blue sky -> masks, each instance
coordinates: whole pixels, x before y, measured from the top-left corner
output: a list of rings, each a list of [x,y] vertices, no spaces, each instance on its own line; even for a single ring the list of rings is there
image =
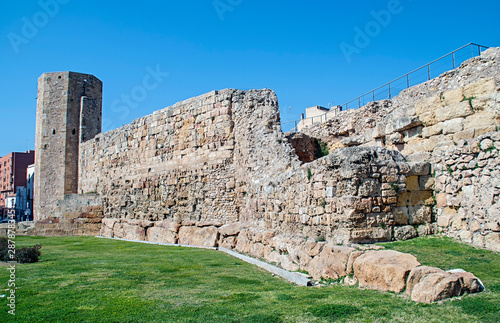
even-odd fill
[[[104,130],[110,130],[179,101],[211,91],[225,88],[250,89],[271,88],[277,93],[283,121],[298,119],[306,107],[316,105],[341,104],[470,42],[499,47],[500,1],[421,1],[413,0],[355,1],[227,0],[187,1],[100,1],[58,0],[24,1],[4,0],[0,14],[0,121],[0,155],[34,148],[37,79],[43,72],[70,71],[93,74],[104,82],[103,112]],[[154,82],[145,88],[143,80],[149,75]],[[358,30],[368,31],[370,35],[360,40]]]

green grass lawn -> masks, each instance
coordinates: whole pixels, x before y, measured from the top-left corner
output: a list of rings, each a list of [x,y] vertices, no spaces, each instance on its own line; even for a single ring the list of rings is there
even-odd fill
[[[386,248],[412,253],[425,265],[437,266],[444,269],[462,268],[477,275],[486,284],[486,291],[457,300],[428,305],[415,303],[400,295],[337,285],[319,288],[296,286],[255,267],[218,251],[161,246],[86,237],[16,237],[17,246],[43,244],[41,262],[33,264],[20,264],[16,266],[16,321],[9,315],[6,298],[0,298],[0,322],[244,322],[449,322],[500,322],[500,256],[491,252],[472,248],[443,238],[421,238],[409,241],[384,244]],[[0,267],[0,294],[6,294],[9,273],[5,267]]]

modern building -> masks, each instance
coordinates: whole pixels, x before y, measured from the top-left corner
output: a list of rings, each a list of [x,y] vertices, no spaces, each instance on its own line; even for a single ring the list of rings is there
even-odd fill
[[[341,110],[341,106],[335,106],[331,107],[331,109],[320,106],[313,106],[305,109],[306,112],[305,119],[303,113],[300,121],[297,125],[297,131],[301,131],[305,127],[313,125],[315,123],[324,122],[336,116]]]
[[[28,166],[34,164],[35,152],[31,150],[24,153],[18,152],[13,152],[5,156],[0,158],[0,208],[4,207],[11,208],[15,205],[15,198],[18,187],[27,187],[27,172]],[[9,199],[9,203],[7,203],[7,199]]]

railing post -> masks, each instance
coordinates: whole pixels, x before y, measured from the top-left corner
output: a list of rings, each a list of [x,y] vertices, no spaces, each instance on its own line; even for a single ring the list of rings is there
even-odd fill
[[[410,86],[409,79],[409,74],[407,74],[407,88],[411,87]]]
[[[358,98],[358,108],[362,107],[361,106],[361,100],[362,99]]]
[[[481,46],[480,45],[476,45],[478,46],[478,52],[480,56],[481,54]]]
[[[428,66],[428,80],[430,80],[430,75],[431,77],[430,72],[430,63]]]
[[[473,46],[474,45],[470,44],[471,52],[471,57],[474,57]]]
[[[455,53],[453,52],[452,54],[453,68],[454,70],[455,68]]]
[[[389,85],[389,99],[392,99],[391,92],[391,83],[387,84]]]

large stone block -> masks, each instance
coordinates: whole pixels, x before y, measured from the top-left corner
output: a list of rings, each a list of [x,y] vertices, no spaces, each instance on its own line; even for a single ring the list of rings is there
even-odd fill
[[[116,222],[114,225],[114,237],[126,239],[131,240],[145,240],[146,233],[144,228],[140,226],[128,224],[129,223]]]
[[[159,227],[155,226],[156,227],[151,227],[147,229],[146,234],[146,239],[147,241],[163,243],[169,243],[173,244],[177,243],[177,234],[174,232],[168,229],[163,227]]]
[[[424,98],[419,100],[415,103],[415,111],[417,115],[420,115],[427,112],[433,111],[438,108],[442,106],[441,99],[439,95],[435,95],[433,96],[428,98]]]
[[[395,240],[402,241],[410,239],[417,237],[417,232],[415,228],[414,227],[410,225],[405,225],[407,226],[394,227],[394,238]]]
[[[422,276],[419,282],[415,284],[411,291],[411,299],[417,302],[430,303],[457,296],[461,296],[465,293],[473,293],[482,291],[484,288],[482,284],[477,277],[469,273],[463,272],[456,272],[454,273],[438,271],[436,272],[430,272]]]
[[[483,95],[496,93],[498,88],[496,85],[495,80],[493,77],[465,86],[463,90],[463,95],[465,98],[478,97]]]
[[[435,112],[436,121],[439,122],[450,120],[452,119],[466,117],[473,114],[474,112],[468,101],[463,101],[465,102],[460,102],[447,106],[437,109]]]
[[[413,291],[414,286],[420,282],[425,275],[432,273],[445,273],[445,271],[439,268],[426,266],[419,266],[412,269],[408,277],[407,282],[406,291],[405,291],[408,296],[410,296],[412,291]]]
[[[444,135],[457,133],[458,132],[462,131],[464,127],[464,119],[462,118],[458,118],[449,120],[443,122],[443,127],[442,132]]]
[[[377,227],[373,228],[351,229],[349,241],[357,243],[371,243],[381,241],[390,241],[392,237],[392,230],[388,228]]]
[[[315,279],[328,278],[336,279],[347,275],[347,265],[350,253],[356,250],[353,248],[342,246],[336,246],[328,243],[323,249],[319,255],[315,256],[309,264],[308,271],[311,276]]]
[[[188,226],[184,226],[179,229],[178,240],[179,244],[200,246],[209,247],[213,247],[216,245],[218,232],[217,228],[213,226],[203,227]]]
[[[369,251],[357,258],[354,262],[353,267],[355,276],[358,278],[360,287],[400,293],[405,289],[408,275],[412,269],[421,265],[413,255],[390,250],[383,250],[381,251]]]

